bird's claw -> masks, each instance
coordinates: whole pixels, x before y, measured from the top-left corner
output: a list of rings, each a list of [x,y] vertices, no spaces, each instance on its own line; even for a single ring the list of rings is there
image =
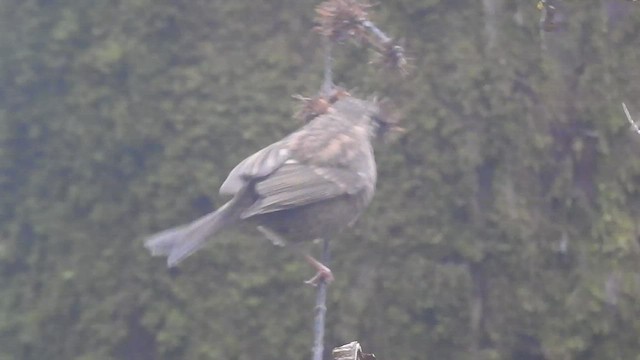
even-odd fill
[[[310,279],[305,281],[305,284],[308,284],[315,287],[324,282],[325,284],[329,284],[334,281],[334,277],[330,269],[325,267],[324,269],[319,269],[315,275]]]

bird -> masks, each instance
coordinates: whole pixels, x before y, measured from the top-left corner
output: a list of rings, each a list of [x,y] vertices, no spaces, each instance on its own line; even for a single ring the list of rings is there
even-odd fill
[[[302,127],[280,140],[262,149],[240,162],[228,175],[219,190],[221,195],[228,195],[232,198],[216,210],[197,219],[190,223],[159,232],[145,239],[144,245],[153,256],[167,256],[167,266],[172,268],[203,247],[207,240],[214,239],[220,231],[247,221],[275,244],[295,246],[305,241],[331,238],[356,221],[373,198],[377,179],[376,164],[372,144],[374,139],[383,138],[399,130],[396,118],[387,114],[378,100],[363,100],[347,94],[334,99],[324,112],[307,121]],[[308,283],[316,285],[321,281],[331,282],[334,278],[330,269],[307,253],[303,253],[304,258],[318,271]]]

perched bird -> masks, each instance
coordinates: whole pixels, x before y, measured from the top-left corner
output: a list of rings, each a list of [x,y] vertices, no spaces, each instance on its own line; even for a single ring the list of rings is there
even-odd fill
[[[351,96],[341,98],[327,108],[325,113],[316,116],[295,132],[248,157],[235,167],[221,186],[220,194],[233,196],[231,200],[216,210],[188,224],[166,230],[146,238],[145,247],[155,256],[167,256],[168,267],[173,267],[202,247],[207,240],[213,237],[222,229],[241,222],[249,222],[256,226],[264,235],[275,243],[290,244],[322,238],[329,239],[347,226],[352,225],[370,202],[374,194],[377,175],[371,140],[398,129],[393,117],[385,116],[378,102],[361,100]],[[333,277],[329,269],[308,254],[303,255],[318,271],[310,283],[322,280],[331,281]]]

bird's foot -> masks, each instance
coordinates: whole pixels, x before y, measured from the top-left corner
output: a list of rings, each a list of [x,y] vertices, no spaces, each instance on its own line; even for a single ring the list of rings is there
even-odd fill
[[[308,255],[305,255],[305,259],[317,270],[317,273],[310,279],[304,282],[307,284],[311,285],[315,287],[322,283],[329,284],[334,281],[334,277],[331,270],[326,266],[314,258]]]
[[[332,281],[333,283],[334,278],[330,269],[327,268],[327,271],[319,271],[310,279],[305,281],[305,283],[313,286],[316,287],[323,282],[329,285]]]

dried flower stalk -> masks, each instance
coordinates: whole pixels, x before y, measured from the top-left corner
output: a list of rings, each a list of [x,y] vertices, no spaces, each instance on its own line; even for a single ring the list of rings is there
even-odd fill
[[[351,40],[370,45],[380,56],[376,63],[381,63],[387,67],[399,70],[403,74],[407,74],[407,61],[403,47],[382,31],[369,19],[367,10],[373,6],[369,3],[357,0],[326,0],[316,8],[316,31],[333,42],[340,42]]]

